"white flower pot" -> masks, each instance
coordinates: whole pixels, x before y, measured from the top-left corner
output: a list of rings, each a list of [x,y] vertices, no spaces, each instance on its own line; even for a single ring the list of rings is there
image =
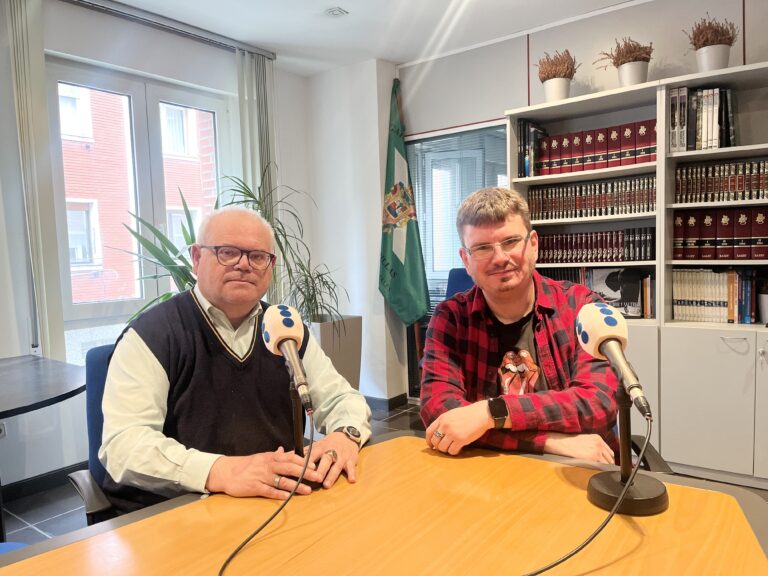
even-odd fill
[[[699,72],[703,72],[715,70],[728,67],[730,52],[730,45],[712,45],[706,46],[696,50],[696,57]]]
[[[571,79],[565,78],[553,78],[543,82],[545,101],[550,102],[568,98],[570,93]]]
[[[622,87],[643,83],[647,81],[649,63],[644,61],[636,61],[634,62],[628,62],[618,67],[619,83]]]

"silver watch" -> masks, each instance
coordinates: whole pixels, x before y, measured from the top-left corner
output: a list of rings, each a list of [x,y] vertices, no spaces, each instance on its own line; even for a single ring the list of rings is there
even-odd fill
[[[360,431],[356,428],[352,426],[344,426],[334,430],[334,432],[341,432],[354,442],[360,447],[362,438]]]

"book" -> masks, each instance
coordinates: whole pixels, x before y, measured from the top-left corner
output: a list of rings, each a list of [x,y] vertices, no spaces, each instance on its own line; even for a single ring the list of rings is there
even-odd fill
[[[646,120],[637,123],[635,132],[636,136],[636,163],[642,163],[650,161],[650,146],[651,138],[650,121]]]
[[[680,87],[678,90],[678,110],[677,133],[677,151],[683,151],[687,150],[687,129],[688,107],[688,87]]]
[[[696,139],[697,117],[699,99],[697,98],[698,90],[689,94],[687,106],[686,133],[686,150],[696,150]]]
[[[607,167],[619,166],[621,163],[621,124],[607,129]]]
[[[696,120],[696,138],[695,149],[700,151],[703,147],[703,128],[704,106],[704,101],[703,90],[699,89],[696,92],[696,101],[697,99],[696,111],[697,115]]]
[[[727,260],[734,259],[733,251],[734,245],[733,231],[734,209],[718,209],[716,213],[717,223],[717,228],[716,259],[721,260]]]
[[[620,164],[623,165],[636,164],[636,145],[635,123],[622,124],[620,130]]]
[[[572,170],[571,133],[566,133],[561,136],[560,145],[560,173],[570,173]]]
[[[554,136],[549,139],[550,161],[550,174],[561,174],[560,153],[560,136]]]
[[[734,212],[734,243],[733,256],[735,260],[751,259],[751,208],[737,208]]]
[[[717,227],[716,210],[712,208],[706,208],[700,211],[699,242],[699,259],[706,260],[712,260],[716,259],[717,232]]]
[[[699,255],[699,241],[700,225],[699,212],[694,210],[686,212],[686,217],[684,221],[684,245],[683,258],[690,260],[698,259]]]
[[[650,146],[650,161],[655,163],[657,156],[656,150],[657,146],[657,122],[655,118],[651,121],[652,125]]]
[[[583,159],[582,164],[585,171],[595,169],[595,130],[583,131],[582,153]]]
[[[768,223],[766,219],[768,212],[765,207],[752,207],[751,212],[751,233],[752,237],[751,248],[751,258],[757,260],[768,259]]]
[[[543,137],[540,139],[539,146],[540,170],[539,175],[548,175],[550,172],[550,168],[549,145],[550,139],[546,137]]]
[[[583,159],[584,161],[583,140],[583,132],[572,132],[571,149],[571,164],[572,172],[584,171],[584,166]]]
[[[678,88],[671,88],[669,92],[670,108],[669,147],[670,152],[676,152],[678,149],[677,139],[678,135]]]
[[[599,169],[608,167],[608,128],[603,128],[595,130],[594,157],[595,157],[594,166],[595,169]]]
[[[602,296],[605,301],[618,309],[626,318],[643,318],[643,304],[642,293],[643,279],[652,276],[651,271],[644,267],[609,268],[596,268],[592,270],[592,276],[589,287]]]
[[[729,88],[725,90],[726,94],[726,114],[729,133],[728,141],[730,146],[737,146],[737,133],[734,118],[735,114],[734,107],[733,94],[732,90]]]
[[[720,135],[719,122],[720,118],[719,114],[720,110],[720,89],[715,88],[711,90],[712,97],[711,108],[711,117],[710,140],[710,148],[715,149],[720,147]]]

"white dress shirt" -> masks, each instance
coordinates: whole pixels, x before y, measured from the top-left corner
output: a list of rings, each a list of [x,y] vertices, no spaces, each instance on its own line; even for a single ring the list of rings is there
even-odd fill
[[[168,497],[187,492],[205,492],[205,486],[211,466],[221,455],[188,448],[162,433],[167,411],[167,400],[170,387],[167,374],[143,340],[133,329],[129,329],[116,347],[109,366],[102,405],[104,424],[99,458],[115,482],[134,486]],[[361,433],[363,443],[370,437],[370,410],[363,396],[350,385],[335,369],[310,332],[303,361],[315,410],[314,416],[317,429],[325,433],[347,425],[355,426]],[[261,309],[260,303],[235,330],[224,313],[212,305],[195,285],[194,293],[219,336],[241,358],[247,354]]]

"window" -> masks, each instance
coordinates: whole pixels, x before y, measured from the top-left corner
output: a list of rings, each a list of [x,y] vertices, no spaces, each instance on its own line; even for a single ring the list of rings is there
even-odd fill
[[[506,125],[501,125],[431,138],[409,141],[406,146],[408,162],[413,185],[432,307],[444,298],[448,274],[451,268],[463,266],[459,254],[460,243],[455,226],[456,214],[461,201],[474,191],[487,186],[508,186],[506,154]]]
[[[166,212],[167,214],[167,221],[168,237],[180,251],[188,247],[182,231],[183,227],[186,226],[186,217],[183,208],[168,208]],[[200,211],[195,209],[190,209],[191,218],[192,217],[194,232],[199,225],[201,220],[200,215]]]
[[[163,150],[164,155],[189,156],[197,156],[197,129],[197,110],[161,102],[160,106]]]
[[[87,88],[59,82],[58,88],[60,127],[62,138],[75,139],[91,139],[93,135],[91,112],[90,92]]]
[[[92,218],[93,212],[91,203],[83,203],[67,202],[67,217],[69,260],[71,266],[75,266],[90,265],[94,264],[94,227]]]

